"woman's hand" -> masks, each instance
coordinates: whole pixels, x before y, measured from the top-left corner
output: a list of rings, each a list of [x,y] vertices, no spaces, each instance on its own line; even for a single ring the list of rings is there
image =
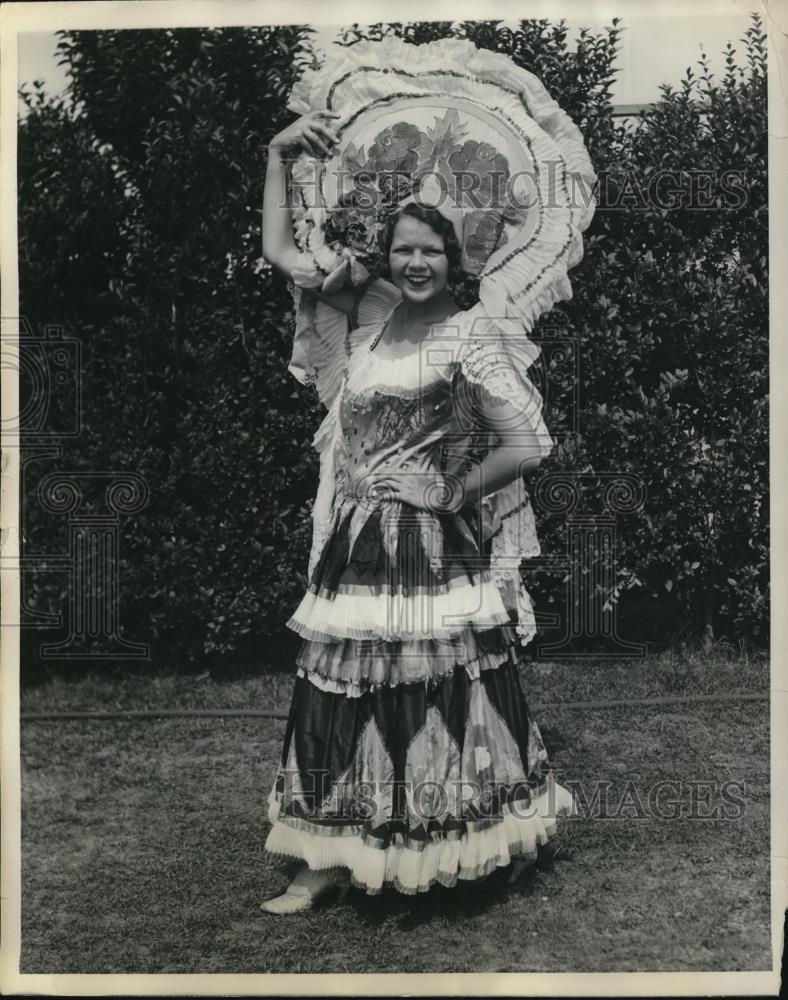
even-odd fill
[[[463,505],[465,497],[463,486],[456,477],[445,477],[436,474],[422,473],[400,473],[398,474],[383,474],[378,477],[371,477],[367,485],[369,494],[376,497],[400,501],[416,508],[434,513],[450,514],[459,512]]]
[[[324,119],[341,117],[338,113],[323,109],[310,112],[302,116],[275,136],[269,144],[269,149],[285,150],[292,148],[298,148],[302,149],[312,156],[318,157],[322,151],[327,157],[333,153],[331,147],[339,141],[335,133],[324,123]]]

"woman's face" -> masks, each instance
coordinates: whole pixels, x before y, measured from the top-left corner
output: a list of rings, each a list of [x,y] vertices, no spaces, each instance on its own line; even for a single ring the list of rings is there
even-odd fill
[[[389,254],[389,266],[392,283],[401,290],[404,298],[415,303],[427,301],[447,286],[449,263],[445,252],[444,239],[425,223],[411,216],[404,215],[396,222]]]

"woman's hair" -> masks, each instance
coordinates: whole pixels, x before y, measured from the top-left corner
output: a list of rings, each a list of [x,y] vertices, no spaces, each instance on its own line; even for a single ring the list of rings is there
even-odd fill
[[[412,217],[428,225],[435,233],[443,238],[445,252],[448,259],[449,269],[448,279],[451,283],[460,281],[464,275],[461,263],[462,259],[462,249],[451,222],[442,215],[437,209],[424,206],[415,202],[411,202],[390,215],[383,234],[382,247],[383,253],[379,270],[383,277],[390,277],[389,256],[397,222],[404,216]]]

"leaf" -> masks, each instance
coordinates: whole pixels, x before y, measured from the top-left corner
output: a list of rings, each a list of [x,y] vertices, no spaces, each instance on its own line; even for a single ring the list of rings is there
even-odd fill
[[[345,169],[353,176],[366,170],[367,169],[366,158],[363,147],[357,148],[351,142],[344,152],[342,158],[342,167]]]
[[[446,160],[453,151],[460,146],[459,140],[464,137],[467,132],[467,127],[460,122],[459,113],[453,108],[449,108],[442,119],[436,119],[435,126],[426,128],[433,145],[431,156],[436,161]]]

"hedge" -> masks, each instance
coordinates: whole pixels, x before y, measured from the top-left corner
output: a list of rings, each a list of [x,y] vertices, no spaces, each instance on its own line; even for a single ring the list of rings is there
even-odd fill
[[[41,664],[40,645],[62,634],[37,625],[37,614],[68,614],[69,578],[44,557],[68,552],[67,517],[44,509],[38,491],[47,474],[63,471],[137,473],[149,488],[144,508],[122,518],[119,543],[119,617],[126,640],[148,644],[154,668],[287,667],[297,643],[284,624],[303,594],[317,469],[309,441],[322,415],[315,398],[287,373],[293,326],[291,294],[261,259],[261,202],[267,140],[290,120],[283,103],[302,66],[316,62],[307,27],[62,32],[59,47],[69,75],[68,93],[53,99],[38,85],[23,94],[27,107],[19,132],[20,309],[34,339],[54,324],[81,347],[79,435],[62,441],[59,456],[35,453],[43,428],[25,434],[23,554],[31,558],[24,584],[26,670]],[[645,496],[631,513],[617,515],[616,587],[595,596],[619,607],[619,632],[631,641],[663,644],[689,633],[764,644],[768,634],[768,342],[765,39],[758,17],[744,35],[744,63],[729,46],[725,75],[716,83],[704,62],[674,90],[667,86],[639,123],[622,124],[612,116],[611,92],[621,28],[582,33],[572,48],[563,22],[525,21],[515,30],[498,22],[424,23],[346,28],[343,43],[392,32],[416,43],[457,34],[504,53],[536,73],[580,126],[599,176],[598,209],[587,235],[585,258],[573,273],[574,297],[545,316],[533,334],[546,345],[561,340],[578,361],[577,378],[560,383],[547,369],[548,423],[570,430],[531,484],[545,554],[565,554],[568,519],[538,504],[552,476],[580,484],[592,512],[611,476],[629,476]],[[558,615],[558,635],[567,615],[567,574],[527,569],[538,605]],[[656,176],[677,193],[674,200],[653,196]],[[60,411],[55,392],[49,418]]]

